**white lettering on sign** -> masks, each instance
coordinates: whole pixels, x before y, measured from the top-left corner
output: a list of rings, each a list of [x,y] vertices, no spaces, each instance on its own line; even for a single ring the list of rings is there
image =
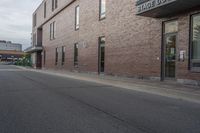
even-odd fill
[[[139,14],[153,9],[161,6],[169,4],[176,1],[177,0],[149,0],[149,1],[144,3],[137,6],[137,14]]]

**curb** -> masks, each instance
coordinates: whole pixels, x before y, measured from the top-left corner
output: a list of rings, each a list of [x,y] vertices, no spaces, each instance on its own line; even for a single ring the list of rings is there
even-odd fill
[[[65,74],[57,72],[55,72],[47,70],[38,70],[29,68],[21,67],[17,66],[18,68],[31,71],[34,72],[45,74],[49,75],[62,77],[79,80],[96,83],[121,88],[132,90],[139,92],[147,93],[157,95],[175,99],[182,100],[183,100],[200,104],[200,91],[199,89],[199,93],[197,93],[193,91],[188,91],[172,89],[169,89],[165,87],[161,88],[156,86],[148,85],[143,85],[135,83],[130,83],[123,81],[107,79],[97,78],[95,80],[94,78],[74,75]]]

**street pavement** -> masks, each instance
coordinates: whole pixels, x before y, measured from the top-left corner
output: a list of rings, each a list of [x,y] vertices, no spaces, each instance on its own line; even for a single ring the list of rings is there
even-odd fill
[[[172,98],[156,95],[120,88],[89,82],[67,78],[28,71],[12,66],[0,65],[0,133],[200,133],[200,104]]]

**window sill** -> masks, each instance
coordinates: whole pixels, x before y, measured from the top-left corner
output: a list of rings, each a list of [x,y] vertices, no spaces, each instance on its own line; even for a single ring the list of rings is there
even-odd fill
[[[75,28],[75,31],[78,31],[79,29],[80,28]]]
[[[52,41],[56,39],[54,38],[55,39],[50,39],[50,41]]]
[[[99,21],[102,21],[106,19],[106,17],[101,17],[100,16]]]

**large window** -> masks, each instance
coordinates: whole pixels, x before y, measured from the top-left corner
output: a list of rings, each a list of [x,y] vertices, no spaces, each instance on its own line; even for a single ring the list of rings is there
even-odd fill
[[[80,7],[78,5],[75,9],[75,30],[78,30],[79,29],[79,25],[80,21],[79,23],[80,19]]]
[[[77,42],[74,46],[74,66],[77,67],[78,67],[78,44]]]
[[[55,38],[55,30],[56,26],[55,28],[55,22],[54,22],[50,24],[50,40],[54,40]]]
[[[65,55],[66,49],[63,45],[62,48],[62,65],[64,65],[65,61]]]
[[[99,18],[100,20],[105,18],[106,16],[106,0],[100,0],[100,12],[99,10],[100,13]]]
[[[191,55],[190,53],[191,57],[191,68],[193,71],[197,71],[200,72],[200,14],[196,14],[198,15],[193,15],[191,18],[191,22],[192,20],[191,25],[192,23],[191,28],[191,35],[192,33],[191,42]]]

